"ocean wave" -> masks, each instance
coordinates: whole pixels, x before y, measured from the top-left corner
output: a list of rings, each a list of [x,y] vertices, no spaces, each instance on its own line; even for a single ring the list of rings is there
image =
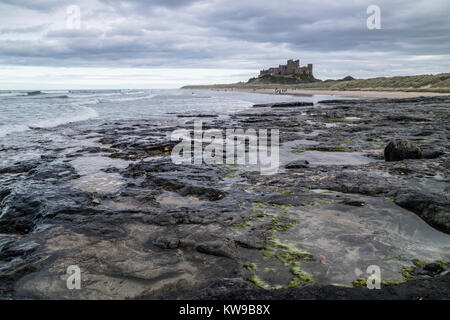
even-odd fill
[[[10,97],[23,96],[23,94],[20,94],[16,92],[2,92],[1,94],[0,92],[0,97]]]
[[[79,103],[81,105],[93,105],[101,103],[100,99],[88,99],[90,100],[86,100]]]
[[[109,92],[105,93],[99,92],[79,92],[69,91],[69,97],[72,98],[97,98],[115,96],[121,96],[122,94],[123,93],[117,92]]]
[[[31,96],[33,96],[43,94],[41,91],[30,91],[29,93],[28,91],[26,95]]]
[[[50,96],[42,97],[42,99],[66,99],[70,97],[67,95],[61,95],[59,96]]]
[[[45,91],[40,91],[44,94],[67,94],[70,92],[67,90],[43,90]]]
[[[114,98],[103,99],[99,99],[101,103],[122,102],[136,101],[140,100],[151,99],[156,95],[148,95],[144,96],[132,97],[127,96]]]
[[[122,90],[121,93],[125,95],[131,95],[146,94],[149,92],[147,91],[138,91],[128,90],[130,91],[126,90]]]
[[[44,120],[28,125],[34,128],[46,128],[53,127],[74,122],[83,121],[98,117],[99,116],[98,112],[94,109],[89,107],[83,106],[78,106],[82,109],[76,114],[71,114],[67,116],[60,117],[52,119]]]
[[[20,91],[22,92],[15,92],[11,94],[11,96],[24,97],[33,97],[38,96],[44,94],[40,91],[32,91],[26,92]]]
[[[0,137],[3,137],[9,134],[14,133],[22,132],[31,129],[48,128],[55,127],[61,125],[75,122],[84,121],[95,118],[99,116],[98,112],[94,109],[86,106],[76,105],[77,110],[73,111],[77,113],[69,112],[67,115],[58,117],[51,119],[42,120],[33,122],[27,122],[22,124],[2,125],[0,127]]]
[[[172,100],[185,99],[192,99],[207,98],[211,98],[211,96],[205,96],[194,94],[160,94],[158,95],[154,95],[152,98],[152,99],[157,100],[169,100],[174,99]]]
[[[11,133],[25,131],[29,129],[28,125],[22,124],[18,124],[14,125],[10,125],[0,126],[0,137],[3,137]]]
[[[42,93],[23,94],[17,94],[12,96],[15,97],[13,96],[20,97],[29,97],[35,99],[66,99],[71,97],[68,95],[58,95],[47,93],[40,92]]]

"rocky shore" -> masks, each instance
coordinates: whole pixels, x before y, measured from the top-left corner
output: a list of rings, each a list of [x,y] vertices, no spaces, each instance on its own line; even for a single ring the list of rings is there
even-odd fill
[[[72,124],[49,129],[35,129],[29,144],[19,147],[14,144],[0,146],[3,159],[0,174],[0,297],[7,299],[342,299],[450,299],[450,262],[450,142],[450,95],[402,99],[352,100],[329,100],[314,104],[302,103],[263,105],[227,117],[197,114],[177,114],[171,120],[158,123],[152,120],[106,122],[100,125]],[[175,165],[169,155],[176,142],[169,139],[172,131],[182,128],[192,131],[194,120],[201,118],[204,128],[279,129],[281,166],[277,174],[264,175],[245,166],[233,165]],[[372,264],[381,268],[382,290],[365,289],[366,270]],[[81,267],[82,290],[67,290],[67,268],[72,265]],[[386,150],[395,158],[385,160],[385,148],[393,139],[406,139],[411,145],[395,144]],[[416,149],[399,160],[395,152],[401,146]]]

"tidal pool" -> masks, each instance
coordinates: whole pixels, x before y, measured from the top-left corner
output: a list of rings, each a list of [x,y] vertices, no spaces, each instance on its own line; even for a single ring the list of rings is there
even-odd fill
[[[253,272],[255,281],[271,289],[289,286],[296,273],[304,275],[303,280],[321,284],[331,284],[351,286],[353,282],[360,278],[366,278],[370,275],[366,273],[368,266],[378,266],[381,271],[381,279],[388,282],[403,281],[402,271],[404,267],[414,266],[412,260],[417,259],[428,262],[439,260],[448,260],[450,256],[450,236],[433,229],[415,214],[396,205],[388,198],[345,194],[323,190],[315,190],[315,193],[327,193],[322,200],[299,206],[289,206],[277,209],[269,205],[264,205],[257,207],[267,214],[277,216],[281,214],[290,219],[297,221],[287,229],[275,230],[262,251],[242,249],[241,256],[245,266]],[[350,206],[340,202],[346,197],[362,205]],[[296,265],[291,263],[293,255],[299,255],[303,257]]]
[[[125,183],[119,174],[114,172],[111,173],[103,171],[103,169],[112,168],[125,168],[132,162],[119,159],[113,159],[108,157],[98,156],[83,156],[71,161],[71,163],[81,177],[72,182],[72,187],[88,192],[109,193],[117,191]]]
[[[439,232],[427,224],[415,214],[395,205],[391,200],[381,197],[355,196],[365,204],[361,207],[336,204],[322,204],[304,207],[295,207],[287,209],[290,217],[298,219],[299,223],[286,232],[277,232],[276,236],[279,241],[288,241],[294,244],[297,248],[310,253],[318,260],[313,262],[302,263],[302,268],[313,275],[317,282],[351,284],[355,279],[368,276],[365,271],[369,265],[376,265],[381,268],[383,280],[392,281],[402,280],[400,273],[402,267],[412,265],[411,260],[416,259],[431,261],[450,258],[450,235]]]
[[[295,155],[295,159],[291,160],[306,160],[312,165],[361,165],[376,161],[365,156],[365,153],[359,152],[334,152],[312,151],[306,151]]]

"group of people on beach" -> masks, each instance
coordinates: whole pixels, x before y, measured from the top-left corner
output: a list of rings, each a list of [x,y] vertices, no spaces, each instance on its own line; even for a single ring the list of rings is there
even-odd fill
[[[287,88],[282,89],[276,88],[275,87],[274,94],[280,94],[285,93],[287,92]]]

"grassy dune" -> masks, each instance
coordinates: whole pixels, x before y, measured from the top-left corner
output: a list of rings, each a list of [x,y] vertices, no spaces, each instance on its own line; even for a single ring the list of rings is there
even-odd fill
[[[429,92],[450,93],[450,73],[441,73],[443,74],[429,75],[406,76],[386,77],[382,77],[366,79],[342,80],[329,80],[316,82],[287,85],[276,83],[272,84],[268,83],[249,83],[241,82],[233,84],[223,84],[200,86],[185,86],[184,89],[216,89],[239,88],[255,88],[253,89],[276,88],[307,89],[322,90],[330,90],[349,91],[353,90],[370,91],[394,91],[417,92]]]

